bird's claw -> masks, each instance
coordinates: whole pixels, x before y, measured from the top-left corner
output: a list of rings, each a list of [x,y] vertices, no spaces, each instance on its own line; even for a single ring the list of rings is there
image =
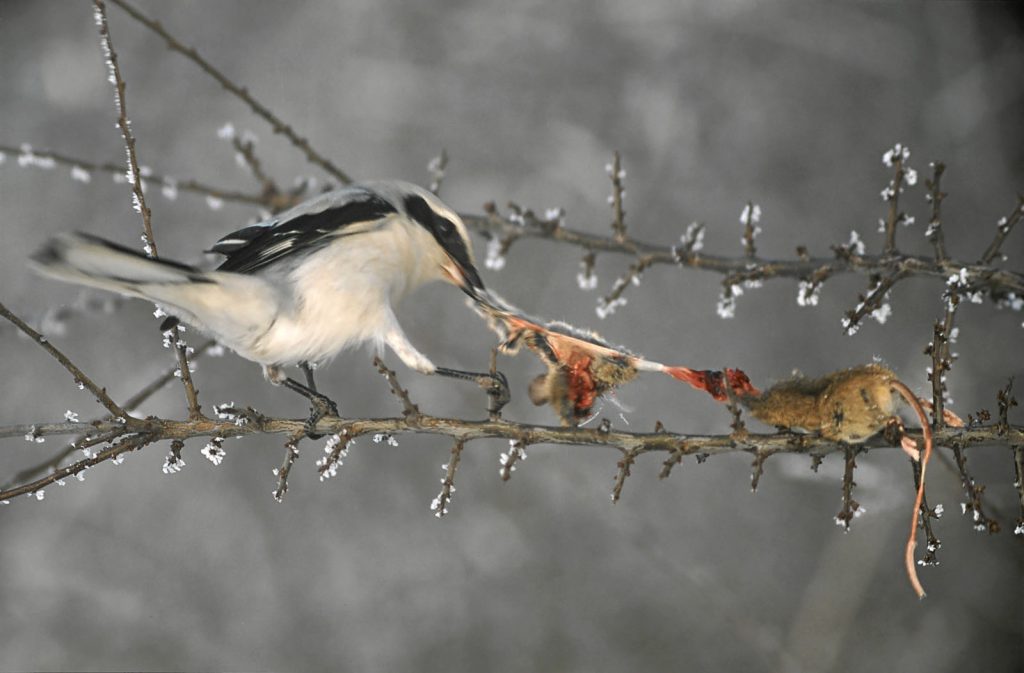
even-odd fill
[[[507,378],[500,370],[495,372],[486,374],[478,378],[478,384],[485,389],[489,399],[488,404],[488,411],[492,414],[499,414],[501,410],[511,399],[510,389]]]
[[[311,404],[311,412],[304,425],[304,431],[309,438],[315,440],[320,438],[324,435],[315,432],[317,425],[322,418],[329,416],[338,417],[339,413],[336,403],[325,395],[319,394],[310,398]]]

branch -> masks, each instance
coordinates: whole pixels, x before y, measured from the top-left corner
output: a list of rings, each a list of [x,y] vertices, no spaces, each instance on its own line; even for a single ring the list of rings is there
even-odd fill
[[[82,427],[78,437],[53,456],[42,462],[19,471],[8,482],[4,482],[2,488],[8,488],[13,484],[22,483],[46,471],[55,469],[72,453],[115,438],[123,429],[121,422],[112,423],[116,419],[109,417],[101,419],[95,419],[87,423],[79,423],[74,427]],[[123,407],[124,411],[131,412],[157,392],[176,378],[177,365],[168,369],[125,401]],[[73,425],[66,423],[55,427],[43,426],[11,426],[6,429],[8,434],[0,433],[0,437],[25,435],[44,436],[51,434],[64,434]],[[217,344],[211,339],[199,347],[193,355],[193,362]],[[101,434],[90,434],[96,432]]]
[[[117,124],[120,130],[125,144],[128,166],[127,177],[133,192],[133,207],[141,214],[143,221],[145,247],[147,254],[154,259],[159,258],[151,222],[151,211],[146,204],[136,152],[136,143],[127,114],[125,90],[126,86],[121,74],[117,54],[113,44],[108,25],[104,0],[93,0],[95,11],[95,18],[101,38],[101,43],[110,72],[110,80],[115,90],[115,102],[118,113]],[[176,324],[170,330],[177,357],[180,375],[184,388],[190,415],[194,419],[201,415],[197,393],[191,375],[188,359],[187,347],[180,337],[180,327]]]
[[[181,54],[198,66],[201,70],[218,82],[224,89],[247,104],[252,111],[268,123],[275,134],[282,134],[298,149],[304,154],[308,161],[320,167],[343,184],[348,184],[352,182],[351,178],[329,160],[314,150],[306,138],[299,136],[295,131],[249,93],[248,89],[235,83],[201,56],[194,47],[187,46],[178,40],[165,29],[161,23],[147,16],[125,0],[109,0],[125,11],[129,16],[162,38],[168,48]]]
[[[127,417],[128,413],[109,396],[104,388],[100,387],[59,350],[50,343],[47,338],[29,326],[0,303],[0,316],[12,323],[20,330],[45,350],[54,358],[73,376],[75,381],[79,386],[89,389],[98,401],[115,417]]]
[[[853,255],[838,253],[833,257],[801,257],[790,260],[762,260],[753,264],[747,258],[698,253],[682,254],[674,246],[662,246],[630,238],[620,242],[611,237],[592,234],[562,226],[555,228],[516,223],[495,213],[483,214],[459,214],[468,226],[490,237],[526,239],[531,238],[568,244],[588,251],[619,254],[645,258],[649,265],[673,265],[753,280],[766,280],[779,278],[806,279],[816,274],[837,275],[850,272],[866,275],[901,273],[901,279],[913,276],[947,278],[963,269],[973,290],[985,289],[991,292],[1007,292],[1024,293],[1024,274],[987,265],[949,259],[939,261],[929,257],[908,254],[882,255]]]
[[[405,433],[415,433],[445,436],[464,444],[479,439],[503,439],[516,442],[515,452],[528,445],[547,444],[614,448],[633,457],[648,452],[667,452],[677,463],[683,456],[695,455],[701,463],[707,456],[750,451],[752,447],[763,454],[788,453],[821,456],[831,453],[847,451],[849,447],[817,436],[791,433],[747,434],[740,444],[733,433],[722,435],[684,435],[665,431],[649,433],[614,430],[607,422],[596,428],[568,428],[513,422],[501,419],[474,421],[420,414],[416,416],[354,419],[322,418],[313,429],[316,433],[344,438],[337,445],[339,454],[357,438],[366,435],[392,436]],[[245,423],[205,418],[184,420],[127,417],[124,424],[91,426],[100,432],[118,430],[123,437],[139,439],[130,450],[160,441],[202,438],[227,438],[254,435],[281,435],[296,437],[306,433],[306,419],[290,419],[255,416]],[[1024,426],[995,424],[963,428],[947,428],[935,434],[936,443],[951,446],[958,450],[975,445],[1015,446],[1024,445]],[[0,492],[0,500],[41,489],[58,480],[120,455],[123,451],[106,450],[96,455],[103,459],[86,458],[34,482]],[[54,423],[35,425],[38,436],[81,434],[91,428],[86,424]],[[26,425],[0,427],[0,437],[23,434]],[[858,448],[891,448],[883,437],[877,437]],[[921,432],[909,431],[908,436],[921,440]]]
[[[693,245],[699,238],[699,230],[691,226],[691,242],[678,246],[665,246],[628,237],[620,242],[611,236],[593,234],[532,217],[504,217],[492,208],[486,208],[484,213],[459,213],[467,226],[489,239],[501,241],[501,255],[506,254],[516,240],[531,239],[560,243],[583,249],[585,271],[593,268],[595,254],[604,253],[636,257],[643,270],[657,265],[678,266],[744,280],[793,279],[820,283],[833,276],[852,273],[866,276],[900,273],[899,280],[914,277],[947,278],[962,271],[971,291],[984,290],[999,294],[1013,292],[1024,296],[1024,274],[983,263],[973,263],[957,259],[943,259],[909,254],[883,255],[852,254],[845,246],[836,246],[833,257],[812,257],[803,249],[796,259],[758,260],[755,264],[746,258],[701,253],[699,245]],[[173,184],[181,190],[247,205],[257,205],[276,211],[298,202],[301,197],[295,195],[293,204],[273,201],[261,194],[238,192],[190,179],[179,181],[155,173],[148,177],[154,181]],[[111,163],[96,163],[51,151],[34,153],[40,157],[50,158],[64,165],[121,174],[123,169]],[[0,151],[21,152],[18,148],[0,144]]]

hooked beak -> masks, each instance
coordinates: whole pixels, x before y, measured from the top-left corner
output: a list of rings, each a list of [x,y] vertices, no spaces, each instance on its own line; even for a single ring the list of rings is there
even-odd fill
[[[448,279],[456,285],[469,296],[474,299],[479,299],[486,291],[482,281],[477,271],[471,263],[463,264],[449,256],[447,260],[441,267]]]

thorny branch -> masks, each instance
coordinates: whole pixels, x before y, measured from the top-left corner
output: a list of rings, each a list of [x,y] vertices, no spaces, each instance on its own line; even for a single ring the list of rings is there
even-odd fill
[[[106,389],[99,386],[58,349],[50,343],[47,338],[29,326],[0,303],[0,316],[9,321],[58,361],[74,378],[76,384],[88,389],[105,408],[115,417],[126,417],[128,413],[107,394]]]
[[[202,71],[214,79],[226,90],[246,103],[254,113],[266,121],[275,133],[283,134],[297,148],[304,154],[308,161],[318,166],[343,184],[353,182],[349,176],[325,157],[314,150],[306,138],[299,136],[291,126],[287,124],[251,95],[246,87],[237,85],[200,55],[195,48],[185,45],[168,32],[161,23],[147,16],[125,0],[109,0],[125,11],[129,16],[162,38],[168,48],[181,54],[198,66]]]
[[[703,253],[692,241],[676,246],[666,246],[631,238],[619,242],[612,237],[578,230],[550,220],[522,215],[503,216],[493,206],[482,213],[459,213],[467,226],[489,239],[501,241],[500,255],[508,254],[516,241],[531,239],[561,243],[585,250],[584,266],[588,271],[593,269],[597,254],[612,254],[636,257],[645,270],[655,266],[675,266],[714,273],[746,281],[789,279],[820,283],[832,277],[850,273],[873,276],[885,273],[899,273],[898,282],[912,277],[947,278],[962,271],[968,282],[965,288],[971,292],[984,291],[1001,297],[1009,293],[1024,297],[1024,274],[995,266],[947,258],[941,259],[904,253],[888,256],[857,253],[844,246],[836,246],[832,257],[814,257],[804,251],[794,259],[760,259],[753,265],[745,258]],[[292,203],[284,204],[270,201],[261,194],[235,191],[189,179],[180,180],[151,172],[146,178],[157,183],[174,185],[177,189],[244,205],[257,205],[272,210],[296,204],[302,196],[294,195]],[[123,175],[123,169],[112,163],[96,163],[58,152],[29,149],[34,156],[53,160],[62,165]],[[0,144],[0,151],[23,155],[27,148]]]
[[[63,450],[42,462],[28,467],[13,475],[9,481],[4,483],[0,488],[8,488],[12,485],[22,483],[46,471],[56,469],[69,456],[76,451],[86,449],[98,443],[104,443],[116,437],[121,431],[121,424],[117,424],[105,433],[91,436],[84,434],[71,441]],[[124,411],[131,412],[165,386],[176,379],[177,365],[166,370],[162,374],[142,388],[124,402],[123,407]],[[193,356],[193,362],[216,345],[215,341],[209,340],[197,348]],[[108,423],[115,420],[108,416],[102,419],[94,419],[93,423]],[[23,434],[27,436],[33,433],[34,426],[29,426],[24,432],[13,435]]]
[[[101,43],[110,73],[109,79],[115,90],[115,102],[118,114],[117,123],[125,144],[128,166],[127,177],[132,189],[132,199],[135,209],[141,214],[143,222],[145,247],[147,254],[155,259],[159,258],[151,222],[151,212],[145,199],[136,151],[136,141],[127,115],[126,86],[121,74],[117,54],[112,41],[107,20],[106,7],[103,0],[93,0],[96,21],[101,39]],[[177,324],[170,328],[170,340],[175,350],[180,374],[188,405],[190,417],[197,418],[201,416],[197,393],[191,374],[188,359],[188,347],[181,338],[181,329]]]
[[[743,445],[737,445],[734,434],[710,435],[684,435],[667,431],[648,433],[617,430],[606,425],[595,428],[567,428],[516,422],[503,419],[478,421],[440,417],[422,413],[415,418],[393,417],[351,419],[325,417],[313,428],[317,434],[344,436],[343,445],[350,445],[357,438],[368,435],[392,436],[413,433],[445,436],[464,443],[486,439],[504,439],[518,443],[507,455],[519,454],[526,445],[549,444],[615,448],[622,452],[667,452],[674,461],[690,455],[698,457],[748,451],[754,445],[762,452],[819,455],[846,451],[850,448],[816,436],[785,432],[747,435]],[[274,433],[290,437],[305,433],[306,419],[273,418],[259,416],[239,425],[232,419],[210,419],[182,420],[126,417],[124,424],[116,421],[42,423],[31,426],[0,426],[0,438],[22,435],[31,430],[39,437],[117,432],[119,437],[137,437],[139,442],[132,449],[160,441],[208,438],[231,438]],[[963,448],[976,445],[1009,446],[1024,445],[1024,426],[981,425],[968,428],[948,428],[936,433],[937,444]],[[33,492],[69,475],[75,474],[104,460],[85,459],[39,480],[0,492],[0,500]],[[865,448],[881,448],[889,446],[881,437],[867,444]],[[920,432],[910,429],[907,435],[920,441]],[[101,452],[98,456],[115,457],[118,453]]]

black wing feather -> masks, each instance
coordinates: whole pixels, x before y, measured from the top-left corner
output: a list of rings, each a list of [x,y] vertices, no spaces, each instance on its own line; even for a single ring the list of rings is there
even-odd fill
[[[217,270],[241,273],[252,273],[284,257],[295,254],[312,252],[324,246],[333,238],[344,234],[343,229],[352,224],[380,219],[397,211],[391,204],[371,194],[367,194],[365,198],[327,209],[320,212],[300,215],[284,221],[268,225],[252,225],[225,236],[211,250],[226,255],[225,260]]]

